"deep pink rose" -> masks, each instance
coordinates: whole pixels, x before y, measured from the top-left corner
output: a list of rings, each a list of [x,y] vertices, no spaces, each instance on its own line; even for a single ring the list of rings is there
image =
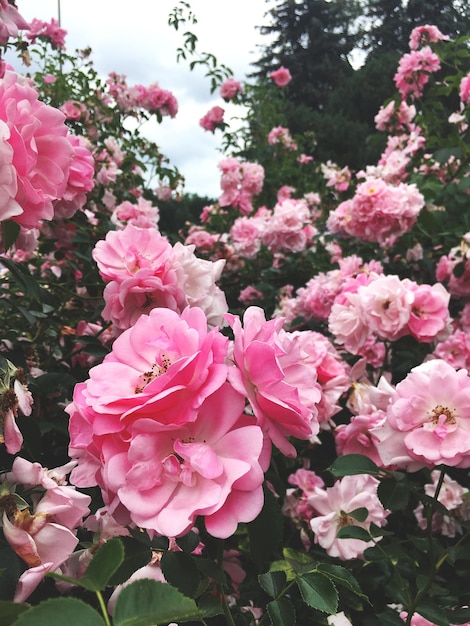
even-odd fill
[[[8,138],[5,129],[2,133],[2,138],[7,141],[13,150],[12,158],[7,158],[16,170],[16,181],[17,189],[13,200],[21,207],[21,211],[15,213],[12,217],[17,223],[28,228],[37,227],[41,219],[53,219],[53,201],[62,197],[67,187],[70,166],[73,159],[73,149],[67,135],[68,131],[64,123],[65,117],[60,111],[39,101],[37,92],[27,81],[8,69],[0,83],[0,119],[5,122],[10,133]],[[3,194],[8,190],[13,193],[13,181],[3,190]]]
[[[283,318],[266,321],[263,309],[256,307],[249,307],[243,316],[244,328],[237,316],[226,315],[234,333],[233,358],[235,367],[229,369],[229,379],[236,389],[247,396],[260,425],[274,444],[287,456],[296,456],[295,448],[287,439],[288,435],[302,439],[309,439],[315,436],[319,429],[317,404],[321,401],[321,391],[317,382],[316,355],[309,353],[310,333],[288,333],[282,329]]]

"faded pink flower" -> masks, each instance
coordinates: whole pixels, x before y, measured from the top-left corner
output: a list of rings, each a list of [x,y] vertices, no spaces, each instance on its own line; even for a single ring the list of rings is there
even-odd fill
[[[227,78],[221,86],[220,91],[220,96],[227,101],[232,99],[239,93],[243,93],[243,88],[240,82],[232,78]]]
[[[199,123],[201,127],[213,133],[218,128],[223,128],[224,124],[224,109],[219,106],[214,106],[200,119]]]
[[[410,95],[413,99],[422,95],[424,87],[429,80],[429,74],[437,72],[441,68],[440,60],[437,54],[433,52],[429,46],[425,46],[419,50],[415,50],[406,54],[400,59],[398,68],[394,78],[395,84],[401,95],[402,99],[406,99]]]
[[[371,433],[371,429],[381,423],[385,417],[384,411],[374,411],[370,413],[362,415],[353,415],[350,420],[349,424],[342,424],[338,426],[334,432],[335,443],[338,456],[350,454],[361,454],[368,457],[378,465],[382,464],[377,448],[378,438]]]
[[[233,357],[234,367],[229,368],[229,380],[240,393],[246,394],[259,424],[277,448],[286,456],[296,456],[295,448],[287,439],[288,435],[303,439],[311,439],[317,434],[319,429],[317,404],[321,401],[321,389],[316,381],[317,374],[313,356],[308,351],[310,337],[308,333],[291,334],[283,330],[282,326],[284,321],[282,318],[266,321],[263,309],[251,306],[246,310],[243,318],[244,328],[237,316],[227,314],[226,318],[234,331]]]
[[[73,216],[76,211],[82,209],[86,203],[87,195],[94,187],[94,160],[89,148],[87,140],[80,136],[69,135],[67,136],[73,150],[73,155],[68,174],[67,184],[62,197],[54,201],[54,218],[69,218]]]
[[[282,66],[276,70],[271,72],[269,76],[274,82],[278,87],[284,87],[291,81],[292,77],[290,71]]]
[[[330,556],[346,560],[361,557],[366,549],[374,545],[374,541],[365,542],[357,539],[337,538],[337,533],[341,528],[349,526],[358,526],[367,530],[373,522],[377,526],[384,526],[389,512],[384,509],[377,495],[378,480],[369,475],[357,475],[353,476],[346,476],[337,482],[331,487],[324,489],[316,489],[314,494],[308,498],[308,502],[318,514],[310,521],[310,526],[314,534],[315,542],[325,549]],[[368,512],[367,518],[361,523],[350,514],[360,508],[366,508]],[[376,536],[375,541],[380,540]]]
[[[441,464],[456,467],[470,468],[470,379],[466,369],[455,370],[452,366],[440,359],[433,359],[413,368],[406,378],[397,385],[388,408],[386,422],[372,431],[379,438],[378,449],[384,465],[395,465],[413,470],[424,466],[431,467]]]

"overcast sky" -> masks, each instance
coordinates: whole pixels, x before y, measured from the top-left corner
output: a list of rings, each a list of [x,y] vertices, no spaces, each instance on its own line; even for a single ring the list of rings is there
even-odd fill
[[[220,192],[217,162],[222,158],[218,148],[220,144],[220,130],[213,135],[199,127],[198,121],[213,105],[219,105],[226,109],[226,119],[235,113],[216,93],[210,95],[210,83],[200,68],[190,73],[187,62],[176,63],[176,48],[182,44],[182,30],[177,32],[167,24],[168,15],[178,0],[61,0],[61,24],[68,32],[66,43],[68,51],[91,46],[96,70],[105,76],[112,71],[127,75],[128,84],[140,83],[146,85],[156,82],[163,88],[173,92],[179,102],[179,111],[175,119],[167,119],[150,132],[150,136],[160,147],[186,178],[186,191],[216,197]],[[198,25],[189,27],[198,37],[198,50],[216,55],[218,61],[232,69],[237,80],[243,80],[251,70],[250,65],[258,56],[256,45],[267,40],[254,28],[266,22],[264,15],[269,5],[265,0],[188,0],[198,20]],[[36,17],[45,21],[58,17],[58,0],[17,0],[18,10],[28,20]]]

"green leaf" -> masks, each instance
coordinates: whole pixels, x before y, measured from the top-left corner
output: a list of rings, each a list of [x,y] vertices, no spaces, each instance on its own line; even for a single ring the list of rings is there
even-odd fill
[[[271,490],[264,485],[264,491],[265,501],[262,511],[254,521],[248,524],[248,529],[250,541],[250,550],[253,557],[259,568],[265,570],[271,558],[273,552],[279,549],[281,543],[284,520],[281,510],[277,501]]]
[[[106,585],[110,584],[110,580],[124,561],[125,554],[123,545],[120,539],[113,538],[101,545],[94,555],[83,577],[79,580],[79,584],[83,587],[91,591],[98,591],[103,589]]]
[[[22,265],[4,257],[0,257],[0,264],[6,267],[11,273],[20,288],[25,291],[26,294],[34,299],[34,300],[41,301],[42,290],[37,282],[31,275],[28,269]]]
[[[368,457],[358,454],[351,454],[338,457],[328,469],[336,477],[342,477],[348,475],[368,474],[377,475],[380,471],[377,465]]]
[[[408,487],[404,481],[397,481],[392,478],[386,478],[381,481],[378,487],[378,496],[385,509],[396,510],[404,508],[407,506],[409,500],[410,492]]]
[[[361,507],[349,512],[347,512],[347,515],[352,518],[356,520],[356,521],[363,522],[367,519],[369,513],[367,508],[365,507]]]
[[[388,610],[378,615],[377,616],[377,623],[381,626],[403,626],[404,622],[399,616],[398,612],[393,610]]]
[[[114,611],[114,626],[154,626],[158,624],[166,624],[170,622],[181,622],[200,619],[200,614],[194,600],[186,597],[169,584],[147,579],[143,579],[134,582],[123,588],[117,599]]]
[[[188,552],[190,553],[194,551],[200,542],[200,538],[198,534],[193,531],[190,531],[185,535],[176,539],[177,544],[184,552]]]
[[[23,612],[13,624],[16,626],[65,626],[85,626],[104,626],[104,622],[99,614],[87,604],[79,599],[71,598],[54,598],[41,603]]]
[[[324,575],[318,572],[311,572],[299,577],[296,581],[303,599],[306,604],[316,609],[329,614],[336,614],[338,605],[338,594],[334,583]]]
[[[176,588],[182,593],[187,596],[194,597],[198,589],[201,578],[198,570],[196,566],[194,557],[184,552],[172,552],[168,551],[163,554],[160,564],[163,574],[167,582]]]
[[[258,575],[258,580],[260,584],[264,591],[269,595],[274,598],[281,594],[286,584],[286,574],[282,571],[271,571],[264,574]]]
[[[343,539],[350,538],[357,539],[368,542],[371,538],[369,532],[363,528],[359,526],[352,525],[350,526],[346,526],[340,529],[337,533],[337,538],[345,538]]]
[[[124,560],[117,570],[112,576],[109,581],[109,584],[113,586],[120,584],[128,580],[132,573],[138,569],[146,565],[150,562],[152,555],[151,549],[141,543],[136,541],[130,537],[121,537],[120,540],[124,548]]]
[[[319,572],[323,573],[336,583],[348,589],[355,594],[363,599],[368,600],[367,596],[362,591],[357,581],[351,572],[345,568],[341,566],[325,563],[320,563],[317,568]]]
[[[1,222],[2,232],[2,239],[4,252],[7,252],[16,240],[20,232],[20,226],[15,222],[11,220],[6,220]]]
[[[273,601],[267,604],[267,608],[270,619],[273,626],[295,626],[296,620],[294,607],[287,598],[281,598],[283,599]]]
[[[0,618],[2,626],[11,626],[15,621],[19,615],[30,608],[29,605],[6,601],[0,601]]]
[[[416,612],[418,613],[428,620],[432,622],[437,626],[449,626],[450,622],[442,608],[428,600],[423,600],[416,608]]]

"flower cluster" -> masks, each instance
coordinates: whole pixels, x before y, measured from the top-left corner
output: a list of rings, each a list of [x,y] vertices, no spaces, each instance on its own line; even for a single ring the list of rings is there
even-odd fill
[[[232,206],[236,208],[243,214],[247,214],[253,211],[252,200],[253,196],[259,194],[263,187],[264,175],[264,170],[262,166],[256,163],[242,162],[235,158],[229,157],[219,162],[218,166],[222,173],[220,184],[223,192],[219,199],[219,204],[221,207]]]

